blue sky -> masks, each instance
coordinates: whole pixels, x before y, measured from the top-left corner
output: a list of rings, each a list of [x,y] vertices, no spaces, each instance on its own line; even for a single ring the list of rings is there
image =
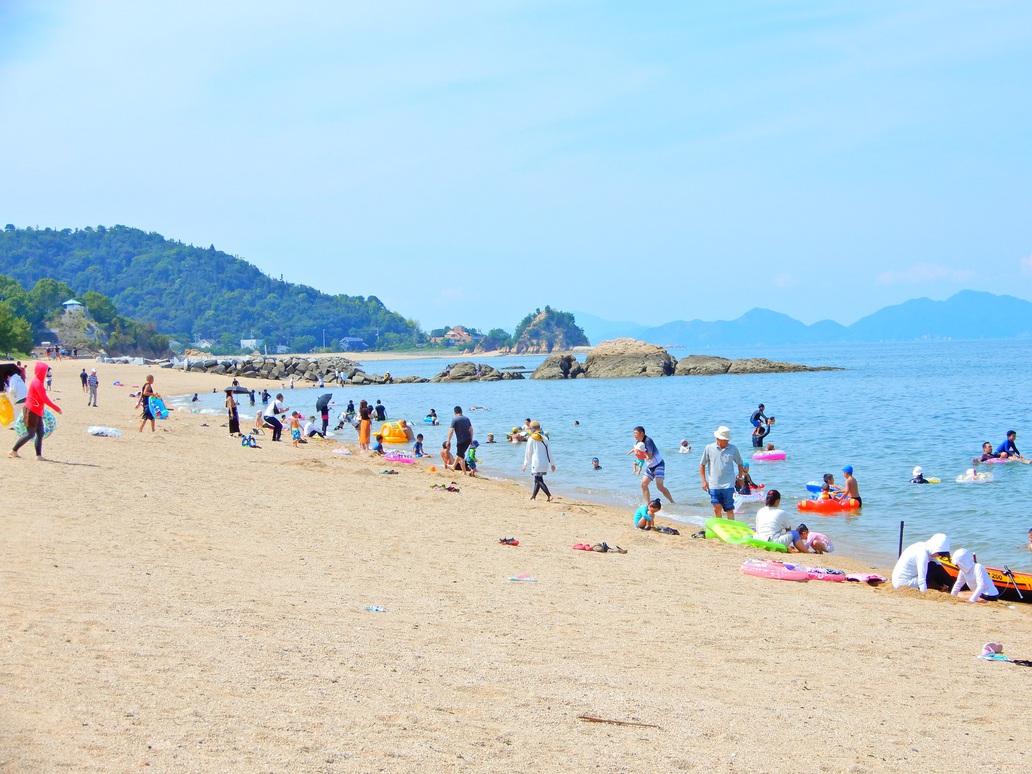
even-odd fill
[[[8,0],[0,4],[0,146],[4,150],[0,221],[22,226],[76,227],[124,224],[241,256],[268,273],[334,293],[373,295],[428,328],[452,323],[512,329],[525,313],[543,305],[654,325],[677,319],[731,319],[758,305],[810,322],[828,318],[847,324],[884,306],[920,296],[942,299],[965,287],[1032,299],[1032,100],[1032,2],[742,2],[736,3],[494,2],[139,2],[135,0]]]

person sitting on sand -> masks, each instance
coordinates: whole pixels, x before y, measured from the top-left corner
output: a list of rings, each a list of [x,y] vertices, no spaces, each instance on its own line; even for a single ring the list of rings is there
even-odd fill
[[[924,477],[922,466],[917,466],[913,469],[911,483],[916,484],[927,484],[932,483]]]
[[[662,508],[662,503],[660,499],[656,498],[641,506],[637,509],[634,515],[634,524],[637,529],[646,530],[650,530],[655,528],[654,517]]]
[[[380,434],[376,434],[374,437],[374,442],[370,450],[375,454],[383,456],[385,452],[383,445],[383,436]]]
[[[822,533],[810,531],[805,523],[801,523],[796,529],[804,543],[810,552],[818,554],[829,553],[834,551],[834,546],[830,539]]]
[[[442,448],[440,455],[445,469],[451,468],[455,462],[455,458],[450,449],[450,443],[446,441],[442,443]]]
[[[999,597],[999,592],[984,566],[978,562],[974,554],[962,547],[953,553],[952,560],[958,571],[957,578],[950,593],[972,603],[997,601]],[[967,591],[961,591],[966,585]]]
[[[785,511],[780,508],[781,495],[777,489],[772,489],[767,492],[765,500],[765,506],[760,508],[756,517],[756,537],[761,540],[786,546],[789,552],[809,553],[809,550],[799,531],[793,528]]]
[[[303,429],[303,434],[304,438],[311,438],[317,436],[325,439],[325,434],[316,427],[314,415],[308,417],[307,421]]]
[[[413,448],[413,455],[416,457],[422,457],[426,456],[424,452],[423,443],[424,438],[423,434],[417,434],[415,442]]]
[[[893,588],[907,586],[917,589],[923,593],[930,588],[941,591],[949,591],[953,580],[937,560],[938,557],[950,557],[950,540],[944,533],[936,533],[927,540],[913,544],[903,551],[894,567],[892,574]]]

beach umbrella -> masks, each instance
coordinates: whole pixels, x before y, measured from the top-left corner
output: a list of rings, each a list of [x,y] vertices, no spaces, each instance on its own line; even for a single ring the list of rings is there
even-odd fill
[[[251,392],[247,388],[237,385],[239,386],[231,386],[224,389],[225,393],[242,394],[248,394]]]
[[[328,411],[329,404],[332,399],[332,393],[327,393],[320,396],[316,403],[316,410],[320,412]]]

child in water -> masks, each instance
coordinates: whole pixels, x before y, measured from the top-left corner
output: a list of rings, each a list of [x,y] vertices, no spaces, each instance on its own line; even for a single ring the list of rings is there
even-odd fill
[[[413,453],[415,457],[421,457],[425,456],[424,452],[423,445],[424,436],[421,434],[417,434],[415,443],[413,447]]]
[[[296,448],[298,447],[301,435],[301,430],[298,412],[291,412],[290,429],[292,441],[292,446]]]
[[[644,505],[640,506],[634,514],[634,524],[637,529],[646,530],[650,530],[655,528],[654,519],[655,515],[662,509],[662,502],[657,498]]]
[[[642,475],[647,455],[646,448],[644,442],[638,441],[627,454],[635,454],[635,460],[632,466],[632,473],[635,475]]]
[[[691,452],[691,446],[687,439],[683,439],[680,444],[678,451],[677,453],[686,454]]]
[[[601,470],[600,460],[596,457],[592,457],[592,462],[593,470]],[[1032,530],[1030,530],[1030,544],[1032,544]]]
[[[921,466],[917,466],[913,469],[911,483],[916,484],[928,484],[932,483],[926,479],[923,474],[923,470]]]

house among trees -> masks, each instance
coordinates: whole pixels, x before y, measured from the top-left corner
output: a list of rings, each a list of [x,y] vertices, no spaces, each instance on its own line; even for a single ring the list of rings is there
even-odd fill
[[[472,343],[473,339],[470,333],[462,326],[456,326],[444,334],[445,343],[451,346],[463,344]]]
[[[83,314],[85,310],[85,306],[80,302],[74,299],[70,299],[62,303],[65,315]]]
[[[259,350],[264,344],[264,339],[251,338],[249,339],[240,339],[240,349]]]
[[[358,337],[342,337],[338,340],[342,351],[362,351],[368,348],[364,340]]]

